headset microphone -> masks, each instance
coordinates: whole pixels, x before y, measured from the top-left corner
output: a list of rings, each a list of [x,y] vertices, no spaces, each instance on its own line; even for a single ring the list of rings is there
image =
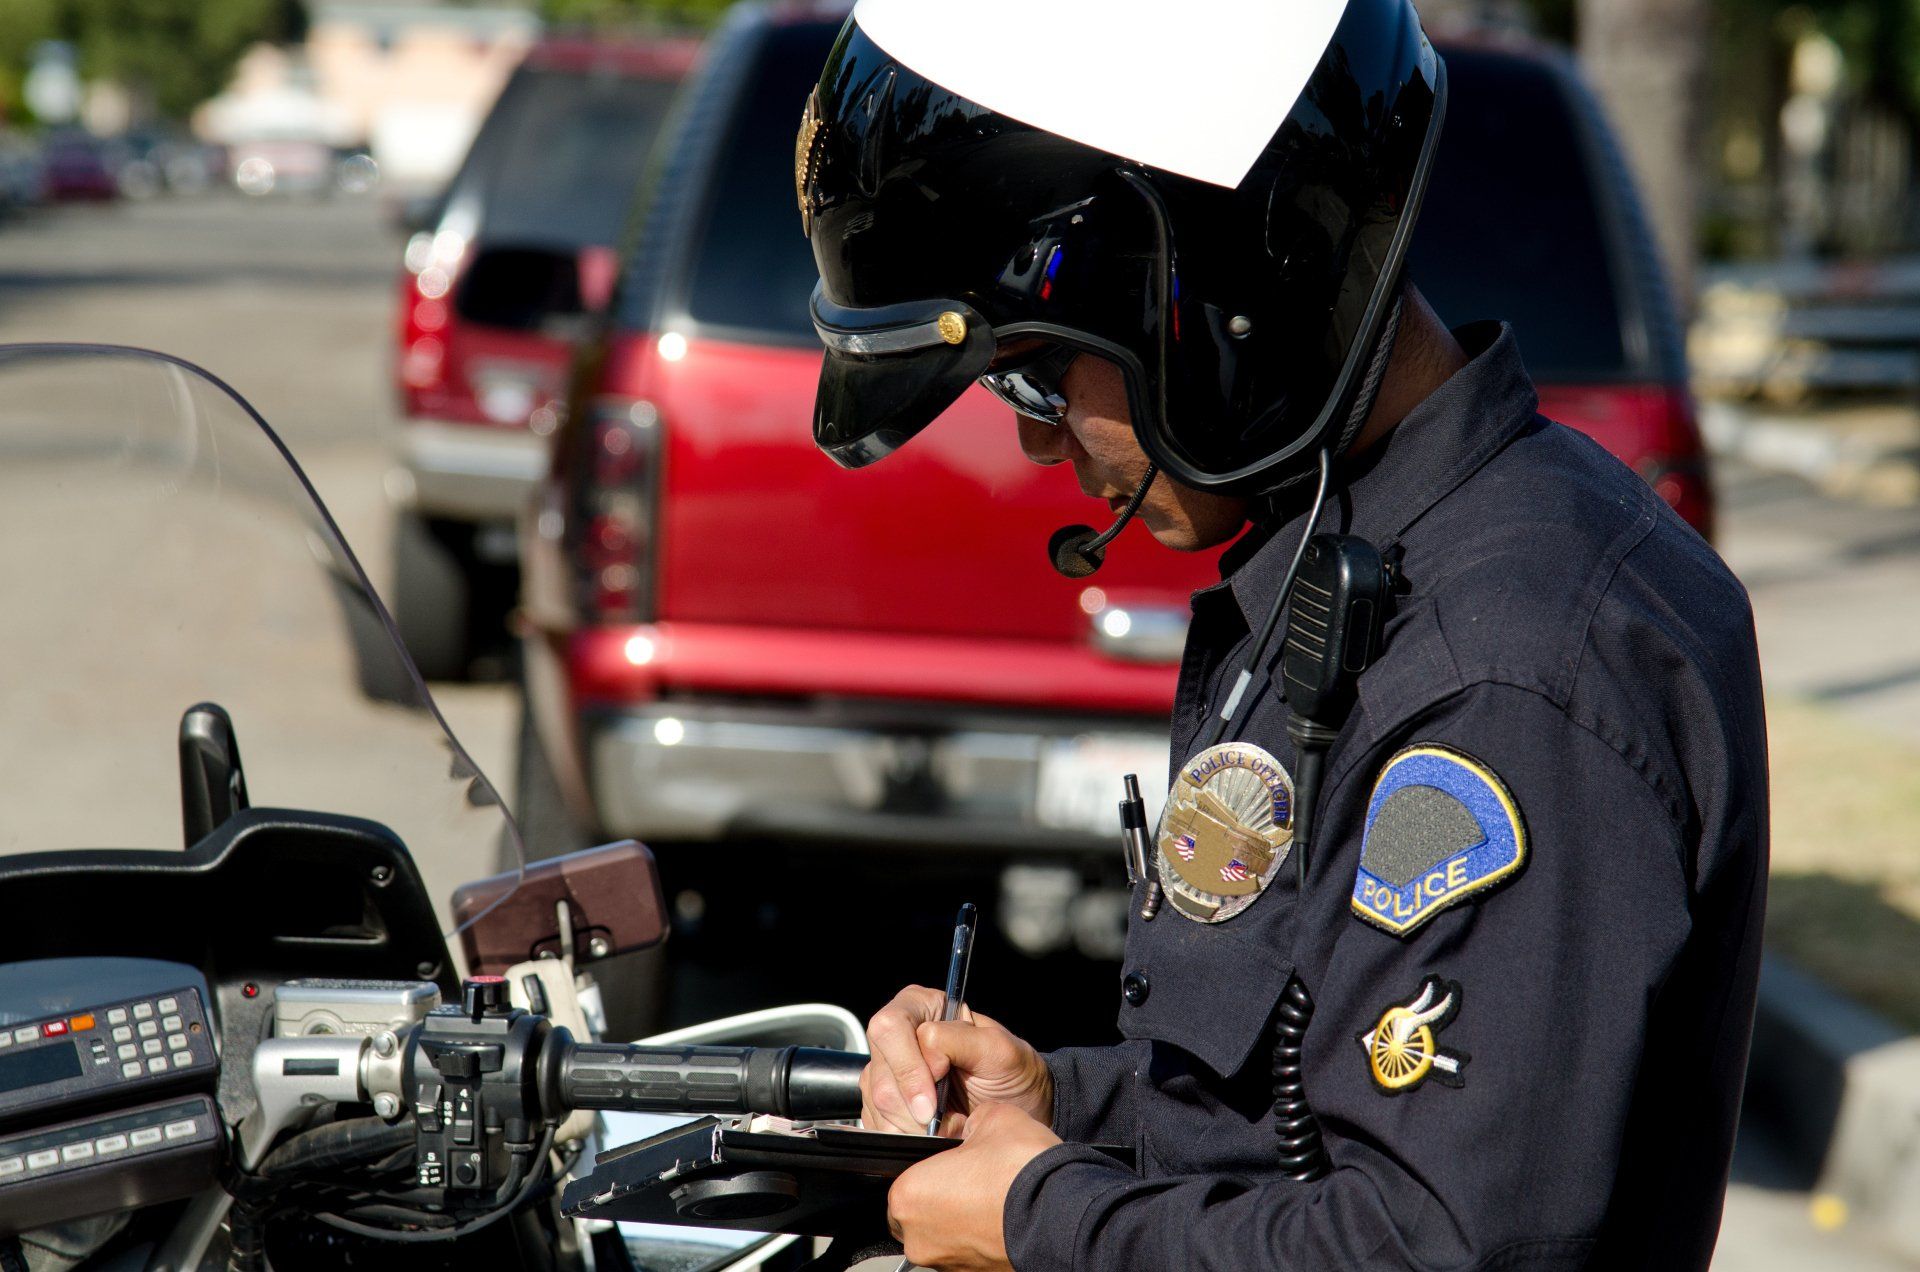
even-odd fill
[[[1066,578],[1077,579],[1089,577],[1104,565],[1104,550],[1136,514],[1158,472],[1157,466],[1150,465],[1140,484],[1112,526],[1104,532],[1096,532],[1092,527],[1081,525],[1063,527],[1050,537],[1048,548],[1049,557],[1054,569]]]

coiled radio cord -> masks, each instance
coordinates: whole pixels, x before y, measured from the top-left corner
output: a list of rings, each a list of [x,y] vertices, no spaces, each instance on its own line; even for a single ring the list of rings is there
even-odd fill
[[[1290,978],[1275,1013],[1272,1069],[1274,1108],[1279,1165],[1285,1177],[1301,1182],[1317,1180],[1330,1172],[1331,1166],[1323,1142],[1320,1126],[1308,1103],[1305,1090],[1303,1046],[1314,1008],[1311,996],[1297,975]]]

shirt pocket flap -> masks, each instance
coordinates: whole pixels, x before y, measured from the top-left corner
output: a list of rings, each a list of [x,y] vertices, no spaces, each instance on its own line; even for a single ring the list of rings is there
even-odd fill
[[[1130,922],[1124,976],[1143,978],[1146,992],[1137,1002],[1124,995],[1118,1024],[1124,1037],[1165,1043],[1188,1052],[1223,1078],[1237,1073],[1266,1033],[1275,1008],[1294,970],[1291,959],[1263,939],[1273,936],[1251,912],[1221,925],[1200,924],[1163,909],[1155,920]],[[1249,925],[1242,931],[1234,928],[1241,921]]]

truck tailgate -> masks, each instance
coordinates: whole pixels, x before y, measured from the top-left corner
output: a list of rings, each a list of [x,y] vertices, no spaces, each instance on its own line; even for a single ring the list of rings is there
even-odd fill
[[[698,341],[674,362],[628,347],[651,364],[610,378],[645,385],[659,409],[665,435],[658,515],[656,617],[661,621],[1088,643],[1101,594],[1126,595],[1130,604],[1187,609],[1191,591],[1218,581],[1216,554],[1181,555],[1159,547],[1142,526],[1130,526],[1110,549],[1107,567],[1093,580],[1069,581],[1050,568],[1047,539],[1060,526],[1080,522],[1107,524],[1107,508],[1080,493],[1069,467],[1040,468],[1022,456],[1011,412],[977,387],[909,447],[872,470],[841,471],[812,446],[809,420],[821,355],[809,350]]]

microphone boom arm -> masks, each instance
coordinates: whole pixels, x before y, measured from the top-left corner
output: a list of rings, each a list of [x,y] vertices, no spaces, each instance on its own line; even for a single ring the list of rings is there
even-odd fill
[[[1052,536],[1049,543],[1049,558],[1055,569],[1067,578],[1088,578],[1104,564],[1104,550],[1136,515],[1158,473],[1157,465],[1150,464],[1141,482],[1111,527],[1104,532],[1096,534],[1091,527],[1081,525],[1064,527]]]

